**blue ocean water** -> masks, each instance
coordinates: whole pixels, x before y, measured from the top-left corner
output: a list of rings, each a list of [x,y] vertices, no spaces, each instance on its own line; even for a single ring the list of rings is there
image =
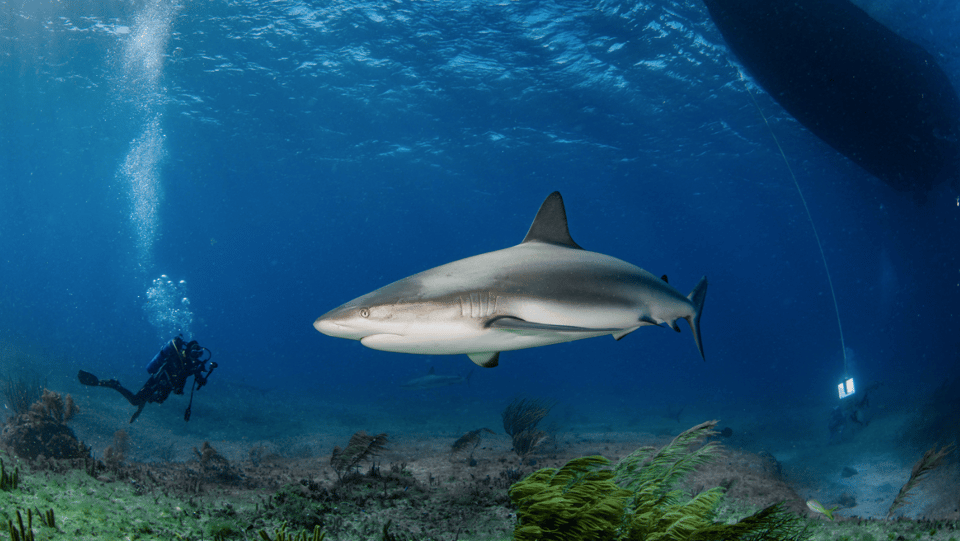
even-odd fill
[[[4,340],[62,357],[64,380],[83,368],[136,383],[149,359],[171,335],[181,331],[212,350],[220,368],[201,394],[214,401],[220,381],[364,405],[423,400],[398,385],[435,367],[438,373],[474,375],[456,394],[496,420],[505,402],[518,394],[554,398],[568,410],[595,420],[668,404],[731,405],[760,412],[835,405],[837,383],[844,370],[837,316],[817,243],[785,158],[808,202],[836,290],[851,375],[864,383],[878,381],[914,400],[957,373],[960,318],[960,199],[945,187],[920,204],[871,177],[807,132],[741,71],[700,2],[541,1],[527,2],[234,1],[28,2],[5,2],[0,17],[0,331]],[[556,189],[565,199],[572,236],[582,247],[621,258],[661,276],[686,294],[704,274],[711,279],[701,326],[707,361],[701,360],[690,333],[646,327],[618,342],[605,337],[504,354],[497,369],[476,369],[465,356],[429,357],[380,352],[315,332],[313,319],[345,301],[423,269],[520,242],[544,197]],[[954,2],[894,1],[865,5],[880,19],[936,54],[956,87],[960,87],[960,8]],[[790,420],[802,424],[826,427],[826,416]]]

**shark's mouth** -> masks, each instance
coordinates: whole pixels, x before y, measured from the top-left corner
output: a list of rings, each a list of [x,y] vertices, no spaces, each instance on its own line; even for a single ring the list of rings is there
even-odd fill
[[[367,335],[360,339],[361,344],[372,349],[380,349],[390,351],[389,346],[394,345],[399,345],[407,343],[409,341],[403,335],[386,333]]]
[[[315,329],[324,334],[331,336],[349,339],[358,340],[362,339],[364,331],[355,327],[341,324],[331,320],[327,320],[320,317],[314,323]]]
[[[383,333],[381,334],[372,334],[359,339],[362,345],[372,349],[391,352],[436,355],[444,355],[465,353],[462,337],[429,335],[407,335]]]

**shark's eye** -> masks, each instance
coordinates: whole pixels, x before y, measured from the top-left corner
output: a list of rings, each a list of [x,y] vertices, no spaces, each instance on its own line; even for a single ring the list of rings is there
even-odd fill
[[[365,318],[369,317],[369,310],[366,308],[361,308],[359,311],[359,315],[363,318]]]

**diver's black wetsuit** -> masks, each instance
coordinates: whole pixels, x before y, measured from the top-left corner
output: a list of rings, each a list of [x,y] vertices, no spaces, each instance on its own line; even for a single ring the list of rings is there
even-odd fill
[[[209,376],[218,364],[211,362],[208,370],[207,365],[209,358],[203,359],[204,351],[209,355],[209,350],[200,346],[196,341],[186,342],[179,335],[163,346],[146,368],[151,375],[139,391],[135,394],[121,385],[117,379],[100,380],[88,372],[80,371],[79,378],[82,384],[112,388],[117,391],[133,405],[139,407],[131,418],[130,423],[136,420],[147,403],[153,402],[160,403],[164,402],[171,392],[179,395],[183,394],[186,382],[190,376],[194,376],[195,386],[191,388],[191,406],[192,404],[192,391],[205,385]],[[185,413],[185,421],[190,419],[190,405]]]

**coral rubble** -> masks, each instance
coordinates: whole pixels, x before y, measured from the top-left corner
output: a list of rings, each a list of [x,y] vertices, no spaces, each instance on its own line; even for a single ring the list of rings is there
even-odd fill
[[[0,443],[19,457],[32,460],[42,456],[48,458],[65,459],[84,458],[90,455],[90,449],[79,441],[71,428],[66,425],[79,411],[69,394],[64,398],[58,393],[45,389],[41,398],[32,405],[26,413],[13,416],[9,419],[0,436]]]

